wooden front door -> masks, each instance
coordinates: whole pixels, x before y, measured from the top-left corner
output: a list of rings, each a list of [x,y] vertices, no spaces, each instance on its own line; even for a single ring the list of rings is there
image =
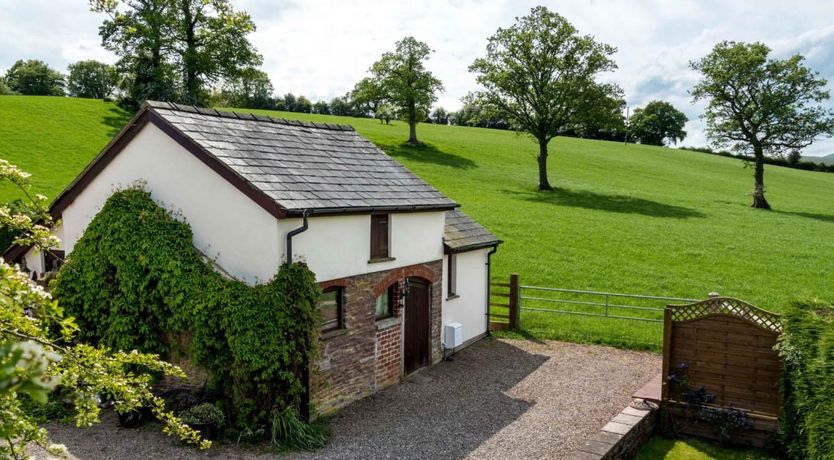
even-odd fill
[[[430,343],[430,305],[429,284],[421,279],[411,278],[409,290],[405,300],[404,363],[405,373],[409,374],[429,363]]]

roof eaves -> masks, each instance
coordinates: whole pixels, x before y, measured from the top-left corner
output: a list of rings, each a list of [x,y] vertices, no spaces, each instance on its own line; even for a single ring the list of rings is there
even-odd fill
[[[351,214],[364,213],[387,212],[411,212],[434,211],[447,211],[459,207],[459,203],[451,202],[447,204],[414,205],[396,206],[364,206],[354,207],[348,206],[342,207],[312,208],[307,210],[310,216],[317,215]],[[286,214],[292,216],[301,216],[305,209],[285,209]]]
[[[459,247],[452,247],[445,243],[444,244],[444,252],[448,254],[460,253],[465,252],[491,247],[495,247],[503,243],[503,240],[497,239],[492,241],[475,243]]]

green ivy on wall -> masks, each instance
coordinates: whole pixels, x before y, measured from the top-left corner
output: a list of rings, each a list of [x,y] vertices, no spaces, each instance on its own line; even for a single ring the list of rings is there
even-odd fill
[[[290,407],[298,408],[305,386],[302,378],[305,359],[315,358],[319,318],[317,305],[320,292],[313,273],[302,264],[283,266],[271,282],[254,286],[226,278],[214,271],[193,246],[193,236],[189,226],[155,203],[147,191],[133,188],[114,193],[86,229],[52,285],[53,293],[68,314],[76,317],[83,340],[122,350],[136,349],[165,355],[169,350],[166,335],[189,332],[191,336],[189,355],[194,362],[210,372],[212,386],[228,396],[233,430],[250,431],[266,426],[270,415]]]

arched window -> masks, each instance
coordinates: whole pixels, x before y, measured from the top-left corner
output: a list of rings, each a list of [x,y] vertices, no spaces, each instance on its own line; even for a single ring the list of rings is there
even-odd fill
[[[393,316],[394,308],[393,308],[396,295],[396,289],[397,283],[393,283],[388,287],[389,288],[377,297],[375,303],[375,319],[380,320]]]
[[[322,314],[323,320],[321,324],[321,331],[326,332],[339,329],[343,327],[343,314],[344,296],[343,287],[339,286],[335,286],[324,290],[319,305]]]

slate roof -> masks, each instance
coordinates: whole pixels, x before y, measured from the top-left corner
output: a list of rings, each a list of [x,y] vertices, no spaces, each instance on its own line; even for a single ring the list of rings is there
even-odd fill
[[[395,211],[431,209],[453,209],[457,204],[432,187],[357,133],[349,126],[293,121],[252,114],[224,112],[169,103],[148,101],[147,105],[152,111],[276,203],[281,208],[292,213],[307,209],[312,213]]]
[[[494,246],[503,242],[485,228],[479,224],[473,219],[462,212],[458,209],[446,212],[445,221],[444,245],[447,252],[459,252],[486,247]]]

